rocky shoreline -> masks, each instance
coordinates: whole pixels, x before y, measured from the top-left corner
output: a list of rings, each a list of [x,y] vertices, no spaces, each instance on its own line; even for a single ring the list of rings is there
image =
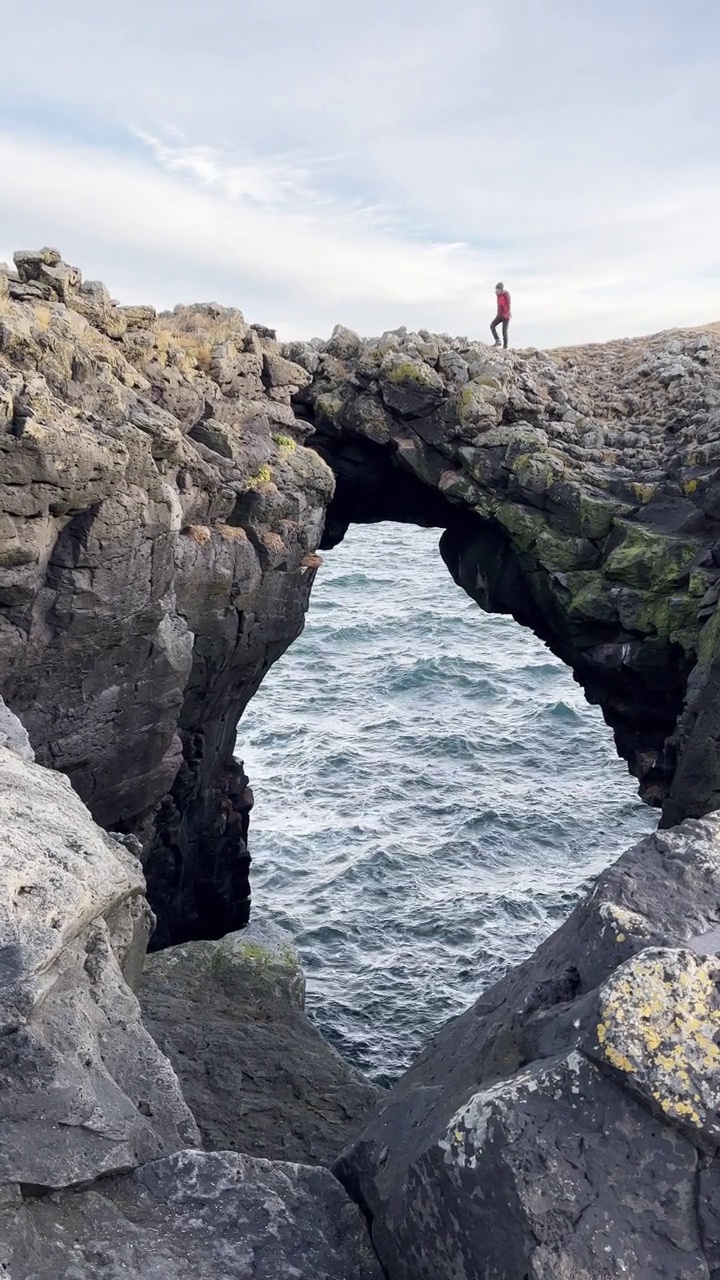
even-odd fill
[[[368,341],[338,326],[329,342],[284,344],[234,310],[209,304],[162,313],[117,303],[50,249],[16,255],[16,271],[0,267],[0,679],[1,1027],[0,1272],[15,1280],[295,1276],[302,1280],[447,1280],[712,1279],[720,1270],[717,1140],[720,1075],[720,830],[720,706],[717,649],[719,582],[720,334],[713,328],[564,351],[495,353],[479,342],[402,330]],[[388,518],[439,527],[449,571],[483,608],[510,613],[547,641],[602,710],[647,802],[662,808],[662,831],[629,851],[540,950],[443,1030],[389,1095],[378,1095],[325,1045],[302,1013],[302,979],[288,942],[249,920],[249,781],[233,754],[236,724],[267,670],[301,630],[322,547],[335,544],[351,522]]]

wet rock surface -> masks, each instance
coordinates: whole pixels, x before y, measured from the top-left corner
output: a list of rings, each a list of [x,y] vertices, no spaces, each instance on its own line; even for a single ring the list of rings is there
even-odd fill
[[[720,977],[717,958],[705,955],[707,940],[716,947],[720,894],[720,817],[715,816],[646,838],[601,875],[592,893],[535,955],[482,995],[472,1009],[443,1028],[387,1099],[386,1105],[334,1168],[370,1217],[375,1245],[392,1280],[460,1275],[470,1280],[631,1277],[635,1280],[712,1277],[718,1264],[718,1210],[717,1109],[720,1102]]]
[[[145,1024],[175,1068],[184,1096],[196,1118],[206,1150],[237,1150],[275,1160],[329,1165],[363,1126],[382,1093],[349,1068],[303,1013],[305,981],[290,936],[275,926],[254,922],[249,927],[218,942],[195,942],[158,952],[149,958],[139,994]]]

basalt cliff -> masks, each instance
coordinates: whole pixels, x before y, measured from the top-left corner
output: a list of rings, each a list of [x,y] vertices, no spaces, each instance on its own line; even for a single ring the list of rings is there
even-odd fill
[[[390,1279],[605,1280],[610,1277],[712,1279],[720,1274],[718,1135],[720,1107],[720,835],[713,811],[720,808],[720,328],[562,350],[503,352],[465,339],[399,330],[368,341],[339,326],[327,342],[285,344],[235,310],[207,303],[158,314],[149,306],[121,306],[51,249],[16,254],[16,270],[0,268],[0,667],[1,911],[0,1263],[15,1280],[50,1277],[215,1275],[377,1280],[380,1259]],[[299,633],[323,549],[339,541],[351,523],[389,519],[437,527],[449,572],[484,609],[510,613],[549,644],[602,711],[646,801],[660,809],[661,832],[624,856],[554,938],[441,1034],[382,1103],[300,1026],[299,977],[281,942],[237,943],[249,913],[249,781],[234,754],[236,724],[267,670]],[[243,1078],[212,1074],[225,1044],[242,1054],[252,1020],[264,1062],[273,1051],[262,1024],[269,983],[284,1012],[288,1059],[301,1033],[323,1098],[290,1087],[269,1137],[262,1098],[247,1124],[231,1114]],[[147,943],[158,952],[141,975]]]

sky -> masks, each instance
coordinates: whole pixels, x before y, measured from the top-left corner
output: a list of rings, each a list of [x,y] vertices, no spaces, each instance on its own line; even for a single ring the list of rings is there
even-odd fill
[[[0,22],[5,57],[0,87],[0,261],[17,249],[53,245],[89,279],[103,279],[118,300],[156,304],[212,300],[240,307],[247,319],[274,326],[283,338],[327,336],[338,321],[368,336],[401,325],[485,339],[494,313],[494,284],[503,279],[513,298],[512,342],[537,347],[626,336],[720,320],[720,4],[711,0],[434,0],[115,0],[4,0]]]

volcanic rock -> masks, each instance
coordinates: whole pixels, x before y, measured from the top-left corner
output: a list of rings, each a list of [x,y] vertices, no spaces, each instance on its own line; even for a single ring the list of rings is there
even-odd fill
[[[139,862],[95,825],[66,778],[28,761],[26,745],[19,733],[21,752],[0,745],[0,1191],[9,1184],[54,1188],[88,1182],[101,1175],[121,1171],[198,1141],[197,1130],[172,1068],[142,1025],[139,1006],[123,976],[139,970],[153,923],[144,895],[144,880]]]
[[[720,1163],[717,1157],[720,1090],[720,896],[720,814],[646,838],[602,874],[590,895],[530,959],[484,993],[473,1008],[443,1028],[389,1095],[382,1110],[334,1168],[371,1220],[373,1240],[391,1280],[429,1280],[441,1276],[463,1276],[465,1280],[599,1280],[630,1275],[635,1280],[708,1280],[720,1262]]]
[[[720,509],[720,344],[716,325],[704,332],[693,331],[566,350],[494,352],[482,343],[402,330],[363,340],[335,335],[324,345],[291,344],[292,358],[314,372],[311,385],[296,397],[295,406],[317,429],[312,443],[333,468],[338,482],[326,524],[324,546],[335,545],[352,521],[398,519],[445,529],[440,548],[453,577],[484,609],[509,613],[534,630],[571,668],[590,701],[599,704],[647,802],[663,806],[666,825],[720,806],[720,758],[715,748],[720,732],[715,620],[720,562],[716,528]]]
[[[252,1159],[238,1154],[186,1151],[144,1166],[130,1177],[106,1179],[87,1192],[58,1194],[0,1205],[0,1269],[13,1280],[195,1280],[344,1280],[382,1280],[382,1271],[371,1248],[363,1218],[328,1170]]]
[[[297,422],[290,406],[291,389],[306,385],[307,373],[279,357],[275,338],[246,324],[240,312],[212,304],[185,308],[157,317],[151,307],[117,307],[101,284],[82,285],[79,272],[65,266],[56,250],[17,254],[18,280],[3,272],[0,294],[0,641],[4,653],[0,691],[27,728],[40,762],[65,772],[103,827],[140,836],[150,895],[158,917],[156,943],[223,934],[247,921],[249,906],[247,827],[252,798],[242,767],[234,758],[235,730],[242,710],[267,669],[302,628],[309,593],[320,560],[315,556],[334,479],[325,463],[302,443],[309,426]],[[260,380],[265,354],[274,370],[273,399]],[[277,426],[290,420],[292,439]],[[278,370],[293,373],[288,386]]]
[[[646,801],[662,807],[665,825],[720,807],[720,670],[717,621],[720,592],[720,346],[716,327],[552,352],[496,352],[479,342],[399,329],[370,340],[339,327],[328,342],[279,344],[273,329],[247,323],[240,311],[209,302],[156,315],[151,307],[119,307],[98,282],[85,283],[54,249],[18,254],[18,272],[0,271],[0,636],[4,657],[0,693],[24,722],[40,761],[65,772],[102,826],[139,836],[157,928],[154,946],[223,935],[247,923],[249,907],[247,832],[252,795],[234,751],[237,720],[269,667],[301,630],[322,544],[332,546],[353,522],[398,519],[443,529],[441,551],[453,576],[483,608],[509,613],[536,632],[572,669],[590,701],[600,705]]]
[[[192,942],[155,953],[149,958],[139,993],[145,1025],[175,1068],[185,1097],[198,1123],[205,1149],[234,1150],[275,1160],[329,1165],[362,1127],[382,1093],[349,1068],[303,1013],[305,982],[290,935],[278,927],[255,920],[247,928],[218,942]]]

